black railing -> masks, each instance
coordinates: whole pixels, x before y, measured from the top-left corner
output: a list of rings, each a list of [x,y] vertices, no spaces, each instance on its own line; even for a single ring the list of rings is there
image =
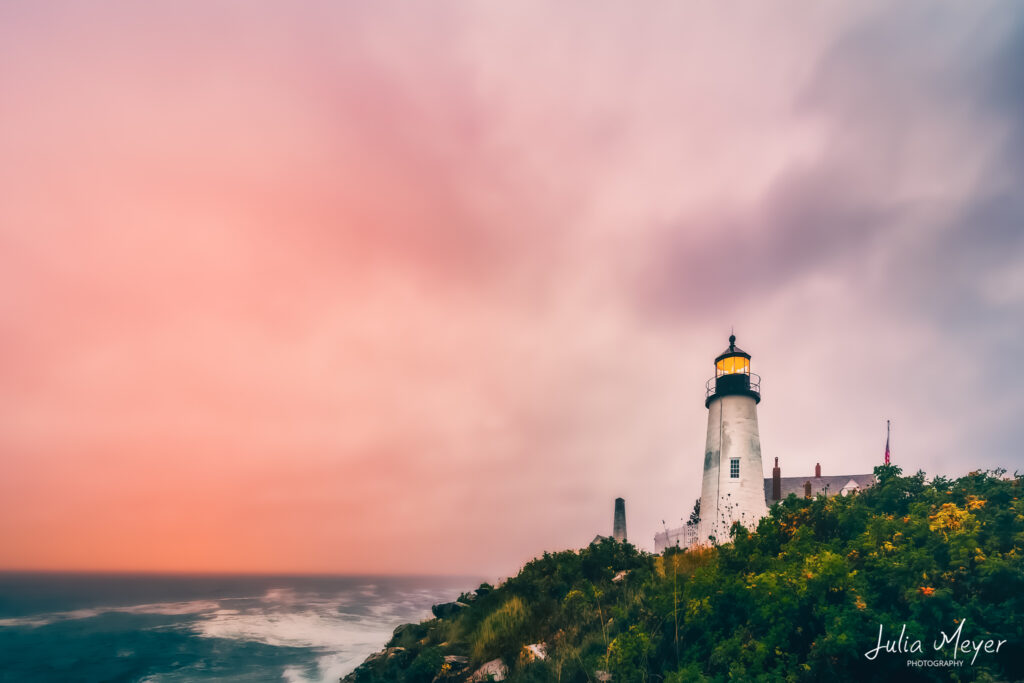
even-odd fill
[[[726,394],[750,392],[760,395],[760,376],[754,373],[732,373],[715,376],[708,380],[706,384],[706,400],[719,393]],[[719,392],[720,386],[722,390]]]

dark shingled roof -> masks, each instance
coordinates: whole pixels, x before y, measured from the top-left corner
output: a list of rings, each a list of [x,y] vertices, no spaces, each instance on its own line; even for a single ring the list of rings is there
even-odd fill
[[[858,489],[863,489],[874,485],[876,480],[874,474],[857,474],[853,475],[789,477],[780,477],[780,499],[785,499],[791,493],[803,498],[805,494],[805,484],[810,481],[812,497],[820,494],[829,495],[838,495],[852,480]],[[773,481],[771,477],[764,479],[764,488],[766,504],[770,506],[775,502],[772,498],[772,487]]]

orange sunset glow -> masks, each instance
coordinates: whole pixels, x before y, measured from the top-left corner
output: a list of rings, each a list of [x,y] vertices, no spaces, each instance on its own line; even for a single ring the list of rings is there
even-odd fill
[[[990,14],[913,4],[882,18],[871,3],[753,6],[734,17],[700,4],[655,3],[645,14],[625,5],[577,4],[15,2],[0,11],[0,569],[507,575],[542,551],[580,546],[610,530],[613,499],[628,500],[630,539],[650,550],[654,533],[688,514],[697,495],[705,425],[704,388],[732,326],[763,380],[759,415],[765,459],[783,455],[788,471],[809,471],[820,461],[867,473],[880,459],[887,417],[904,472],[963,473],[959,455],[972,451],[972,467],[1021,465],[1023,373],[1016,366],[996,385],[987,380],[991,359],[1014,356],[1024,329],[1022,58],[1021,27]]]

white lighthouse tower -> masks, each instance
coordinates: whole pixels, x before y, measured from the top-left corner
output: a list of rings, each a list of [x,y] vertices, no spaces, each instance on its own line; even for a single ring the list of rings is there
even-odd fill
[[[715,359],[715,376],[707,383],[706,406],[709,410],[701,498],[699,543],[727,543],[732,524],[737,521],[747,528],[754,528],[767,513],[756,406],[760,401],[760,377],[750,372],[750,355],[735,346],[736,335],[730,335],[728,349]]]

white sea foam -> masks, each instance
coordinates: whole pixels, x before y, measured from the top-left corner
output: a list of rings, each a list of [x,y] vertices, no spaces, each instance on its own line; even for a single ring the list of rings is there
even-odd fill
[[[197,600],[185,602],[157,603],[110,609],[106,611],[124,612],[138,614],[182,615],[207,612],[218,610],[220,606],[219,602],[210,600]]]
[[[47,616],[33,616],[31,617],[9,618],[0,619],[0,627],[33,627],[44,626],[56,620]]]
[[[311,648],[322,653],[317,659],[315,672],[301,666],[287,666],[282,673],[282,678],[290,683],[334,682],[349,672],[370,654],[380,648],[388,639],[394,626],[394,618],[380,618],[377,613],[395,614],[394,608],[376,609],[384,606],[369,606],[370,616],[355,615],[339,609],[339,601],[275,592],[271,600],[263,599],[257,606],[244,610],[218,610],[205,615],[189,627],[198,635],[204,637],[251,641],[273,646]]]
[[[375,620],[353,620],[340,612],[328,613],[312,610],[293,612],[254,611],[242,613],[228,614],[214,613],[194,623],[192,627],[199,636],[245,640],[277,646],[316,648],[334,650],[346,649],[358,645],[370,644],[378,647],[390,637],[391,630],[386,623]]]
[[[328,592],[277,586],[251,596],[91,608],[0,619],[0,626],[38,627],[64,620],[85,619],[112,612],[135,614],[180,615],[185,619],[153,628],[187,631],[198,637],[252,642],[270,646],[307,649],[312,657],[307,665],[291,664],[279,669],[282,679],[290,683],[334,682],[351,671],[369,655],[383,646],[398,623],[418,620],[428,615],[430,604],[452,598],[450,591],[412,588],[403,591],[370,582]],[[153,675],[148,680],[170,683],[205,677],[197,673],[205,664],[198,662],[185,668]],[[129,656],[126,651],[118,651],[118,656]]]
[[[127,606],[109,606],[50,613],[24,617],[0,619],[0,627],[12,627],[23,626],[34,627],[45,626],[60,621],[92,618],[107,613],[150,614],[173,615],[199,614],[220,608],[218,602],[207,600],[195,600],[197,601],[156,603]]]
[[[384,598],[376,585],[370,584],[331,594],[301,592],[288,588],[273,588],[247,606],[232,605],[240,609],[210,611],[190,625],[191,630],[202,637],[250,641],[273,646],[309,648],[320,652],[315,669],[294,665],[285,668],[281,677],[290,683],[334,682],[352,670],[369,655],[378,650],[386,643],[397,623],[423,618],[430,604],[442,598],[434,590],[397,591]]]
[[[361,649],[354,649],[346,653],[331,653],[318,658],[316,672],[311,676],[300,667],[290,666],[285,668],[282,677],[288,683],[334,683],[350,672],[374,650],[374,648],[365,648]]]
[[[261,599],[265,602],[284,604],[293,604],[299,601],[299,597],[296,591],[290,588],[273,588],[266,591]]]

